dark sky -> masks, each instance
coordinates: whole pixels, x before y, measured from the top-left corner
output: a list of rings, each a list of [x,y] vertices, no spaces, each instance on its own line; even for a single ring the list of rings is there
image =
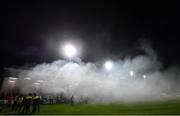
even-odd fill
[[[22,1],[1,2],[1,38],[0,42],[1,52],[1,69],[4,67],[19,66],[28,63],[34,63],[49,62],[61,58],[57,51],[58,47],[62,41],[69,40],[69,38],[74,39],[73,41],[80,41],[83,45],[83,53],[81,57],[84,61],[94,61],[103,59],[105,57],[128,54],[128,55],[139,54],[136,49],[138,41],[141,39],[147,40],[151,42],[153,47],[164,64],[176,64],[180,63],[179,46],[179,20],[178,16],[179,14],[177,1],[148,2],[136,1],[116,2],[108,1],[110,2],[96,0],[87,2],[86,0],[82,1],[73,0],[61,1],[62,0],[55,1],[51,0],[47,1],[43,0],[42,1],[36,0],[33,1],[26,0]]]

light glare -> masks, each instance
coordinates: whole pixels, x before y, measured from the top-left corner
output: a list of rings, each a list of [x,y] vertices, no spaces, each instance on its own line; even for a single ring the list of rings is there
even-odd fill
[[[34,85],[40,85],[40,83],[36,82],[35,81]]]
[[[108,70],[111,70],[112,69],[112,65],[113,65],[111,61],[107,61],[104,66],[106,66],[104,67]]]
[[[13,77],[9,77],[10,80],[17,80],[17,78]]]
[[[23,79],[25,80],[31,80],[31,78],[27,77],[25,78]]]
[[[76,54],[76,50],[74,46],[70,44],[69,44],[65,46],[64,51],[66,56],[70,58],[74,57]]]
[[[8,81],[11,83],[15,83],[17,81],[12,80]]]
[[[43,83],[45,81],[41,80],[37,80],[38,83]]]
[[[147,76],[145,75],[143,75],[144,80]]]
[[[132,71],[130,71],[130,76],[134,76],[134,72]]]

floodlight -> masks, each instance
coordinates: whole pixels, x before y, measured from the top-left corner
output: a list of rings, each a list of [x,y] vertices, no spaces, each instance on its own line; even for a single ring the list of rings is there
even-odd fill
[[[69,44],[68,44],[64,46],[63,51],[64,49],[64,53],[68,58],[72,58],[76,56],[76,52],[77,52],[75,47],[73,45]]]
[[[104,65],[107,70],[111,70],[113,65],[114,64],[110,61],[106,61]]]
[[[7,82],[14,83],[17,81],[11,80],[10,80]]]
[[[146,78],[148,77],[145,75],[143,75],[144,80]]]
[[[134,76],[134,72],[132,71],[130,71],[130,76]]]
[[[13,77],[9,77],[10,80],[17,80],[17,78]]]

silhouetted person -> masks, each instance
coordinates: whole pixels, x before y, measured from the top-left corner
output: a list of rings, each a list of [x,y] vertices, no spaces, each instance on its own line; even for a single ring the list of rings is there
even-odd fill
[[[13,99],[12,107],[12,111],[16,110],[17,104],[18,104],[17,101],[18,100],[18,96],[14,96]]]
[[[8,107],[10,107],[12,102],[12,96],[8,95],[7,94],[7,99],[6,97],[7,101]]]
[[[37,109],[38,113],[40,110],[40,96],[37,96],[35,92],[33,95],[33,103],[32,101],[33,111],[31,112],[35,113]]]
[[[29,112],[31,103],[32,101],[32,94],[30,92],[28,96],[25,96],[24,101],[23,113],[27,114]]]
[[[21,95],[20,95],[17,100],[17,105],[15,111],[19,111],[17,112],[20,113],[23,105],[23,101],[24,97]]]
[[[74,97],[73,94],[70,100],[70,101],[73,106],[74,102]]]

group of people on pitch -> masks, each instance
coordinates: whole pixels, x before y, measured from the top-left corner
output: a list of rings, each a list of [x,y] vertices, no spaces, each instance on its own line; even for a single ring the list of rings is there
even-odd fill
[[[31,113],[35,113],[40,111],[40,105],[41,97],[36,95],[36,93],[30,93],[26,96],[19,95],[21,96],[16,96],[14,99],[14,103],[12,105],[12,110],[16,112],[26,114]],[[31,107],[32,105],[32,109],[30,112]]]

